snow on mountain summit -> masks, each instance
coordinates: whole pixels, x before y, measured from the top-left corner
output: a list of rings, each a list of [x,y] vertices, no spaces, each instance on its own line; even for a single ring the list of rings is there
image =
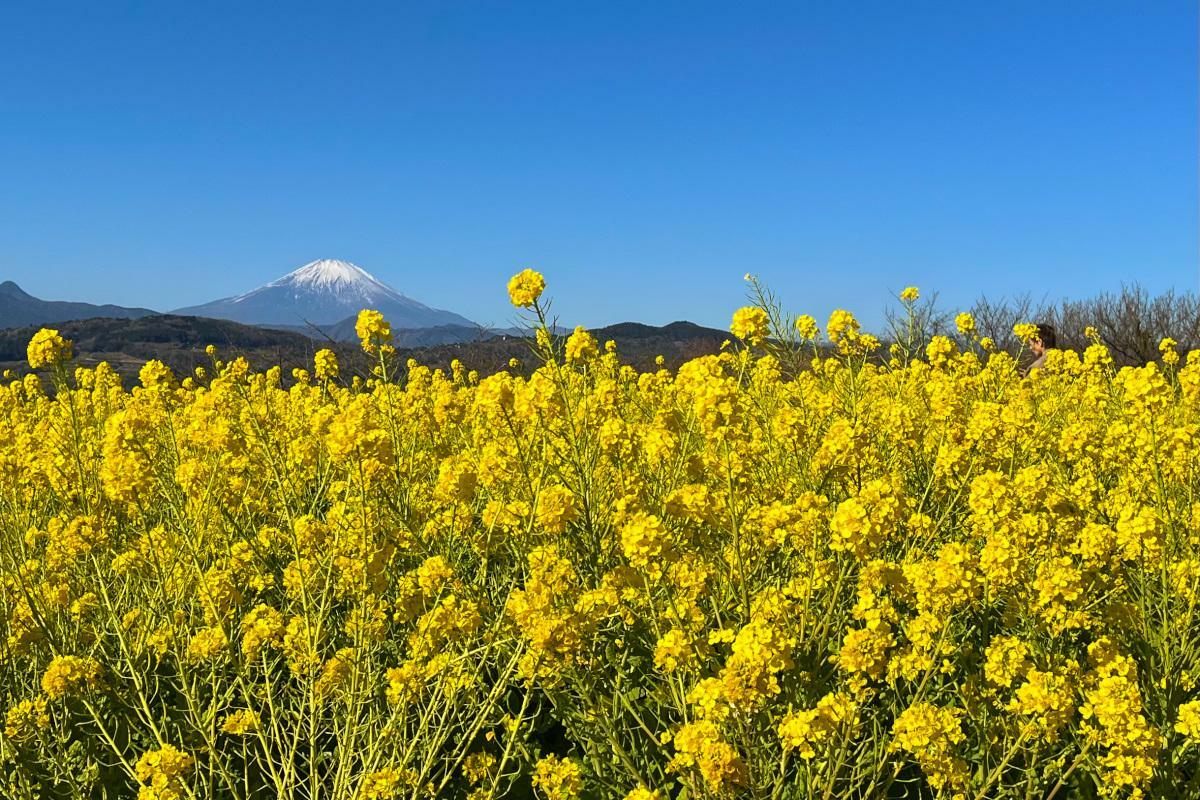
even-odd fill
[[[350,262],[333,259],[320,259],[309,263],[270,283],[266,286],[292,286],[303,289],[339,293],[353,292],[363,296],[381,295],[396,296],[400,294],[387,286],[360,267]]]
[[[250,324],[283,325],[332,325],[355,315],[365,307],[381,311],[394,328],[424,328],[442,325],[473,325],[472,321],[452,312],[432,308],[402,294],[351,262],[334,259],[320,259],[308,263],[285,275],[260,287],[236,296],[220,299],[206,304],[178,309],[175,314],[222,318]]]

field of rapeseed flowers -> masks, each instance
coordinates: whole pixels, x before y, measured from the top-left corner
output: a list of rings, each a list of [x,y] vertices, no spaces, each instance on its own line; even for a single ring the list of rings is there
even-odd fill
[[[509,282],[510,299],[539,325],[536,371],[477,376],[459,365],[445,374],[391,358],[387,321],[367,310],[358,319],[363,346],[378,362],[373,378],[345,380],[329,351],[292,379],[214,354],[211,369],[180,377],[152,361],[128,391],[109,368],[72,369],[70,343],[44,330],[29,345],[30,374],[0,385],[0,706],[0,796],[7,798],[191,798],[377,800],[396,798],[899,798],[1200,797],[1200,359],[1181,359],[1167,340],[1159,364],[1116,370],[1100,341],[1080,353],[1054,351],[1045,368],[1023,379],[1012,356],[977,338],[965,314],[954,337],[903,336],[884,347],[840,310],[827,323],[784,317],[770,301],[736,312],[734,346],[677,370],[638,374],[582,329],[563,341],[546,333],[543,277],[527,270]],[[900,296],[910,315],[919,297],[913,288]]]

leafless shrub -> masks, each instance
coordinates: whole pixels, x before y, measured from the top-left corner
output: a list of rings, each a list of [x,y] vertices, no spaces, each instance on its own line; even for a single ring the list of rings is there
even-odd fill
[[[902,313],[893,308],[886,309],[883,333],[885,342],[900,344],[903,349],[911,354],[916,354],[923,350],[934,335],[954,335],[953,312],[940,310],[937,306],[938,293],[931,292],[912,305],[910,313]]]

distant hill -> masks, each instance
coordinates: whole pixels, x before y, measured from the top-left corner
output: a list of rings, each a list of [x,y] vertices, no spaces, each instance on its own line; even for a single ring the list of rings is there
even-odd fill
[[[234,320],[242,323],[300,328],[311,325],[322,326],[336,325],[357,314],[360,309],[369,308],[382,312],[395,328],[424,328],[445,325],[474,327],[470,320],[452,312],[432,308],[397,291],[353,263],[332,259],[323,259],[311,262],[276,280],[240,295],[175,310],[173,314]]]
[[[688,321],[676,321],[663,326],[653,326],[641,323],[631,322],[618,323],[591,331],[599,339],[646,340],[688,341],[695,340],[715,340],[719,343],[730,338],[730,334],[723,330],[704,327]]]
[[[287,381],[293,367],[311,368],[313,353],[325,346],[337,352],[344,376],[369,375],[370,363],[356,343],[322,341],[297,332],[236,323],[232,321],[174,315],[157,315],[131,319],[98,318],[59,323],[58,330],[74,342],[78,362],[89,366],[105,360],[125,376],[134,376],[148,359],[158,359],[169,365],[180,377],[211,361],[204,351],[205,345],[214,344],[223,360],[244,355],[257,370],[280,364]],[[600,342],[615,340],[623,361],[643,370],[655,369],[655,356],[662,355],[670,369],[698,356],[719,352],[721,342],[729,337],[724,331],[702,327],[685,321],[660,327],[624,322],[591,331]],[[446,368],[454,358],[485,375],[508,367],[509,359],[518,358],[529,371],[536,363],[530,338],[502,333],[488,338],[421,346],[404,344],[405,331],[401,331],[398,359],[413,358],[425,365]],[[26,347],[39,325],[0,331],[0,369],[25,368]],[[477,336],[480,329],[470,328]]]
[[[14,281],[4,281],[0,286],[0,329],[34,325],[41,326],[74,320],[100,317],[132,319],[157,314],[154,310],[143,308],[131,308],[112,305],[98,305],[80,302],[50,301],[39,299],[22,290]]]

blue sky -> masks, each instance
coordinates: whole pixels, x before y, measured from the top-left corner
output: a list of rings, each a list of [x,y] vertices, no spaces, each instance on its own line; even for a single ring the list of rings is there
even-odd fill
[[[503,288],[508,275],[528,265],[544,271],[563,320],[592,326],[631,318],[657,324],[683,318],[723,327],[742,300],[744,272],[759,274],[795,311],[822,315],[840,305],[877,320],[891,293],[913,282],[951,306],[1026,290],[1045,298],[1086,295],[1138,279],[1153,290],[1197,288],[1197,10],[1192,0],[1007,2],[459,2],[334,3],[20,2],[0,11],[0,274],[39,296],[171,308],[244,291],[320,256],[352,260],[413,297],[494,324],[512,319]]]

